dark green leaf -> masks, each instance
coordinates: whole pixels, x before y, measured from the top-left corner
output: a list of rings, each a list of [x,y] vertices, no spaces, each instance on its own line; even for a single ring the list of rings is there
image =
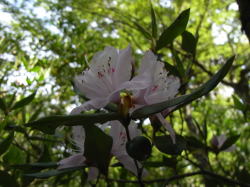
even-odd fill
[[[120,118],[118,114],[116,113],[101,113],[97,114],[88,114],[72,115],[62,116],[58,115],[46,117],[40,119],[26,124],[26,126],[32,127],[32,128],[40,130],[45,133],[52,134],[53,134],[56,128],[60,126],[72,126],[81,125],[85,126],[90,125],[97,123],[103,123],[107,121],[116,120]]]
[[[0,155],[1,155],[6,152],[11,144],[14,137],[14,132],[11,132],[6,139],[5,139],[1,142],[0,143]]]
[[[101,172],[106,175],[107,173],[110,158],[110,154],[112,146],[113,141],[111,137],[105,134],[101,129],[94,125],[86,125],[84,126],[86,133],[85,141],[84,148],[85,148],[84,153],[85,157],[90,161],[97,165]]]
[[[17,187],[19,186],[15,178],[5,171],[0,171],[0,186],[3,187]]]
[[[146,137],[142,136],[138,136],[132,139],[132,140],[127,142],[126,146],[126,150],[129,155],[130,156],[135,159],[141,161],[146,160],[151,155],[152,147],[151,143]]]
[[[176,98],[159,103],[143,107],[136,110],[132,113],[132,118],[135,119],[147,117],[150,115],[160,112],[167,108],[174,106],[176,105],[175,110],[193,101],[194,100],[199,98],[208,93],[216,87],[219,83],[226,75],[230,69],[231,66],[234,60],[234,57],[231,57],[221,69],[208,81],[203,85],[190,94],[181,96]]]
[[[157,26],[155,12],[151,3],[151,20],[152,34],[153,38],[157,39]]]
[[[6,106],[5,102],[3,98],[0,98],[0,109],[4,112],[6,112]]]
[[[164,47],[173,42],[176,37],[180,35],[185,31],[189,18],[190,13],[190,9],[186,9],[188,10],[183,11],[178,17],[169,27],[164,30],[160,37],[158,41],[157,40],[156,50],[159,50]]]
[[[206,147],[201,141],[196,138],[192,136],[188,136],[186,137],[185,138],[187,143],[187,147],[189,150],[200,149],[204,149]]]
[[[220,151],[222,151],[230,147],[234,144],[235,144],[235,142],[239,139],[240,135],[235,135],[228,137],[222,146],[221,145]]]
[[[164,136],[156,136],[154,142],[158,150],[164,153],[172,155],[177,155],[181,154],[182,151],[186,149],[186,142],[184,138],[182,136],[178,135],[176,137],[176,144],[173,144],[173,142],[170,135],[166,135]]]
[[[82,169],[84,167],[73,167],[75,168],[70,168],[59,170],[50,170],[45,172],[41,172],[28,174],[24,174],[24,176],[30,177],[43,179],[48,178],[54,176],[56,176],[64,174],[70,173],[74,171]]]
[[[36,92],[34,92],[34,93],[26,97],[15,103],[13,107],[12,108],[13,110],[16,109],[23,107],[31,102],[32,102],[32,101],[34,98],[36,94]]]
[[[238,97],[234,95],[233,94],[233,99],[235,108],[239,110],[244,111],[248,108],[246,107],[248,106],[244,105],[244,103],[242,103]]]
[[[24,164],[18,164],[10,166],[13,168],[25,170],[36,168],[40,169],[47,168],[51,168],[56,167],[58,166],[57,162],[42,162],[38,163]]]
[[[180,59],[176,51],[175,50],[171,51],[173,52],[173,56],[175,60],[177,69],[179,74],[183,79],[185,75],[185,70],[183,64],[183,63]]]
[[[16,146],[12,145],[11,145],[6,153],[4,154],[3,159],[4,163],[10,165],[20,164],[25,163],[26,157],[26,153]]]
[[[182,49],[189,53],[193,54],[195,57],[196,47],[197,41],[195,37],[194,38],[193,34],[187,31],[184,31],[182,34],[182,43],[181,45]]]

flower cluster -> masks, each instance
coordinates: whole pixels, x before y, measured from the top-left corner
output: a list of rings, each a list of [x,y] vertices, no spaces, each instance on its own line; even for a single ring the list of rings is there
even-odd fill
[[[82,75],[77,76],[74,81],[76,88],[80,93],[85,95],[89,100],[80,106],[74,109],[70,114],[78,114],[84,111],[103,108],[109,103],[114,103],[119,104],[124,101],[121,97],[121,92],[125,92],[129,93],[130,102],[131,102],[128,108],[128,113],[130,113],[136,109],[148,105],[168,100],[174,97],[178,92],[180,85],[179,79],[173,76],[169,76],[164,67],[164,63],[157,60],[157,56],[151,51],[147,51],[143,57],[138,71],[136,71],[135,76],[132,76],[133,59],[130,46],[122,50],[118,50],[112,47],[106,47],[104,50],[95,54],[90,64],[88,69],[84,71]],[[111,155],[116,157],[117,160],[128,170],[137,175],[138,173],[135,161],[129,156],[126,150],[126,143],[128,140],[126,132],[128,132],[129,132],[131,139],[141,134],[135,122],[131,121],[127,131],[119,121],[111,121],[101,127],[103,128],[108,126],[110,129],[109,134],[113,139],[113,145],[111,151]],[[73,139],[80,152],[59,162],[59,168],[65,168],[86,165],[86,160],[83,155],[84,149],[85,132],[83,126],[75,126],[73,129]],[[170,124],[165,119],[164,112],[156,114],[153,116],[158,119],[170,134],[172,138],[173,142],[175,142],[175,134]],[[96,178],[98,174],[98,169],[92,166],[89,170],[89,180]],[[146,174],[145,170],[142,171],[142,177]]]

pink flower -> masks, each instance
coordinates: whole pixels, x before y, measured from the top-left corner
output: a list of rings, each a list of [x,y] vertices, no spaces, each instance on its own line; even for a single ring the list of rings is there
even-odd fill
[[[91,108],[98,109],[103,107],[110,102],[119,102],[119,91],[123,89],[126,85],[124,84],[131,79],[132,67],[132,62],[131,49],[132,48],[128,47],[122,50],[118,50],[112,47],[107,47],[102,51],[96,53],[90,63],[89,69],[85,70],[82,75],[77,76],[75,79],[75,85],[79,92],[86,96],[90,101],[86,102],[81,106],[75,109],[79,112],[85,109],[86,106],[90,106]]]
[[[110,131],[110,135],[113,139],[113,143],[111,151],[111,155],[116,156],[117,160],[121,162],[126,169],[137,175],[137,169],[134,160],[127,154],[126,149],[127,137],[125,129],[119,121],[112,121],[109,123],[111,127]],[[78,149],[78,153],[74,154],[73,155],[58,162],[59,166],[58,169],[63,169],[72,167],[87,166],[86,162],[86,158],[82,155],[84,155],[84,151],[85,133],[84,128],[81,126],[74,126],[72,131],[73,135],[73,140],[75,144]],[[141,134],[140,130],[138,129],[137,128],[136,124],[132,122],[129,126],[129,129],[130,137],[133,138]],[[90,167],[89,169],[88,176],[88,180],[93,180],[97,178],[99,171],[96,167]],[[146,170],[143,170],[142,177],[143,177],[147,174]],[[141,167],[140,163],[137,164]],[[103,125],[106,126],[108,125]]]
[[[134,87],[132,86],[129,89],[133,92],[133,98],[135,106],[135,109],[148,105],[157,103],[165,101],[174,98],[177,93],[180,86],[180,82],[179,79],[173,76],[168,76],[163,63],[157,60],[157,56],[154,55],[152,51],[147,51],[144,56],[142,60],[141,65],[138,72],[138,75],[134,77],[131,81],[131,85],[135,82],[138,84],[138,82],[142,82],[141,85],[148,85],[144,89]],[[164,112],[156,114],[157,117],[163,125],[169,132],[174,142],[175,142],[175,135],[174,131],[169,123],[165,119],[162,114]],[[169,109],[165,110],[169,112]]]
[[[134,159],[131,158],[128,154],[126,150],[127,136],[125,129],[119,121],[111,121],[110,126],[111,124],[110,135],[113,139],[113,145],[111,150],[111,154],[116,157],[117,160],[121,163],[122,163],[125,168],[130,171],[136,175],[138,174]],[[129,134],[131,139],[141,134],[141,131],[138,129],[136,124],[132,121],[129,126]],[[142,175],[142,177],[145,177],[147,175],[147,171],[145,170],[143,170]],[[136,161],[139,166],[140,168],[141,166],[141,164],[140,163]]]

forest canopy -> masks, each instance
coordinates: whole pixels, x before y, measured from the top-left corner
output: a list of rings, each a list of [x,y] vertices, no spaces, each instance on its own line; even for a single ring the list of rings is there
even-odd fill
[[[245,0],[153,0],[149,1],[129,0],[2,0],[0,4],[0,168],[0,186],[110,186],[250,186],[250,147],[249,143],[250,133],[250,73],[249,28],[250,20],[247,11],[250,6]]]

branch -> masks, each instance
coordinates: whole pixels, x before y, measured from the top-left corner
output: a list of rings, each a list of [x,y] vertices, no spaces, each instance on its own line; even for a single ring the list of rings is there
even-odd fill
[[[178,175],[173,176],[166,179],[165,178],[163,179],[147,180],[141,181],[146,184],[159,183],[163,183],[167,184],[173,181],[181,179],[192,176],[199,175],[206,175],[220,180],[228,184],[236,185],[240,185],[242,187],[250,187],[250,185],[225,177],[209,171],[205,170],[199,170],[201,171],[192,172],[184,174]],[[134,180],[113,179],[108,179],[106,180],[110,182],[125,183],[132,183],[136,184],[140,183],[140,181]]]

